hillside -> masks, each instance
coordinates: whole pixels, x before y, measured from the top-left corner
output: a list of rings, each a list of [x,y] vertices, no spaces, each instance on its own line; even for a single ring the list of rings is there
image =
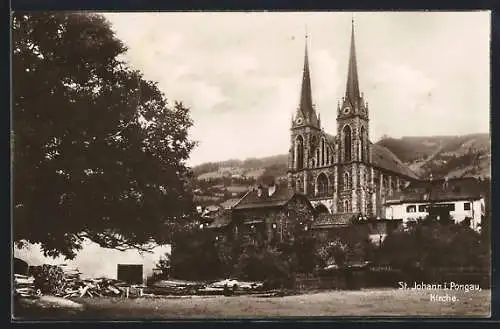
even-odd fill
[[[403,137],[398,139],[392,138],[385,138],[376,143],[387,148],[406,164],[420,177],[424,179],[429,178],[432,173],[432,178],[479,176],[490,177],[491,148],[489,134],[471,134],[460,136]],[[205,163],[193,168],[196,190],[198,201],[203,200],[210,202],[223,198],[241,196],[253,184],[260,178],[268,176],[276,177],[278,181],[285,182],[286,178],[288,155],[284,154],[261,158],[249,158],[245,160],[238,160],[234,159],[218,162]]]

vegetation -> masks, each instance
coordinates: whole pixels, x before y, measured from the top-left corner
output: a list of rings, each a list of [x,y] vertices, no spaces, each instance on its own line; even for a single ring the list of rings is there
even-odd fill
[[[144,248],[144,244],[151,241],[161,242],[167,240],[165,223],[175,224],[192,211],[192,198],[187,187],[188,171],[185,162],[196,143],[189,140],[187,133],[192,124],[188,109],[180,103],[169,104],[154,82],[144,80],[140,73],[129,68],[120,58],[127,49],[114,35],[107,21],[100,15],[84,13],[26,13],[16,12],[13,16],[13,61],[12,65],[13,125],[14,239],[18,242],[40,243],[46,254],[51,256],[62,255],[72,259],[84,239],[90,239],[105,247],[121,249],[132,248]]]
[[[446,273],[438,271],[443,268],[460,270],[472,268],[483,274],[490,272],[490,245],[488,239],[463,224],[444,224],[436,221],[426,220],[416,225],[407,231],[403,230],[396,231],[385,239],[380,249],[377,253],[377,261],[384,264],[388,264],[396,268],[402,269],[405,274],[414,278],[441,281],[445,279]]]

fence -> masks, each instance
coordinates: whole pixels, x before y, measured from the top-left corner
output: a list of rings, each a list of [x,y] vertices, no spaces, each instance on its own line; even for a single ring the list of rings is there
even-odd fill
[[[347,269],[334,271],[324,275],[310,274],[300,274],[295,276],[294,281],[294,288],[299,291],[322,290],[339,290],[369,288],[397,288],[400,282],[405,282],[411,285],[415,282],[433,283],[452,282],[464,284],[479,284],[482,289],[490,289],[490,273],[484,269],[468,268],[435,268],[425,271],[396,269],[388,266],[386,267],[374,267],[358,270]]]

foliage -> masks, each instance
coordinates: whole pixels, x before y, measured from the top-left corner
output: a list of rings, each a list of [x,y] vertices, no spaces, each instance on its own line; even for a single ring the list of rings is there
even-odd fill
[[[155,83],[144,80],[139,72],[129,69],[120,57],[127,49],[114,35],[107,21],[101,15],[82,13],[18,13],[13,14],[13,38],[12,89],[13,98],[14,238],[17,242],[40,243],[46,254],[52,256],[63,255],[72,259],[81,245],[82,239],[87,238],[105,247],[121,249],[142,248],[150,241],[163,242],[169,239],[164,223],[175,223],[192,212],[192,199],[186,188],[188,169],[184,163],[195,144],[188,139],[187,131],[192,124],[188,110],[180,103],[169,105]]]
[[[416,225],[409,231],[397,231],[387,237],[384,241],[378,255],[380,261],[387,264],[410,271],[417,269],[424,272],[439,267],[473,267],[479,269],[488,269],[490,264],[489,255],[490,246],[481,239],[481,235],[468,227],[461,224],[453,224],[445,225],[435,222],[428,223],[420,223]]]

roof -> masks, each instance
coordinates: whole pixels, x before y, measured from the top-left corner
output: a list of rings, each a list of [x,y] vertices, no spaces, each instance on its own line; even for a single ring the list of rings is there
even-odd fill
[[[205,211],[212,212],[217,211],[221,208],[217,205],[208,205],[205,209]]]
[[[391,198],[387,200],[387,204],[394,204],[410,202],[434,202],[459,200],[478,199],[486,194],[489,185],[488,183],[475,178],[457,178],[457,179],[426,181],[420,181],[412,183],[402,191],[394,194]]]
[[[271,207],[282,206],[289,202],[296,194],[292,189],[288,188],[278,187],[277,185],[275,192],[270,196],[269,196],[267,187],[262,187],[262,192],[260,197],[258,193],[258,189],[251,190],[235,205],[233,209],[245,209],[267,207]]]
[[[408,166],[401,162],[401,160],[388,149],[382,146],[377,144],[371,143],[372,153],[372,157],[373,165],[380,168],[402,175],[409,177],[409,178],[418,179],[418,177]]]
[[[225,227],[230,224],[231,220],[231,216],[227,213],[222,213],[215,217],[214,221],[207,226],[208,229],[216,229]]]
[[[327,228],[337,226],[346,226],[350,224],[357,214],[353,213],[340,213],[330,214],[324,213],[319,215],[312,225],[312,229]]]
[[[226,200],[219,205],[224,209],[230,209],[236,205],[240,199],[241,198],[234,198]]]
[[[332,145],[335,145],[336,137],[333,135],[326,133],[324,133],[324,137],[325,136],[328,143]]]

